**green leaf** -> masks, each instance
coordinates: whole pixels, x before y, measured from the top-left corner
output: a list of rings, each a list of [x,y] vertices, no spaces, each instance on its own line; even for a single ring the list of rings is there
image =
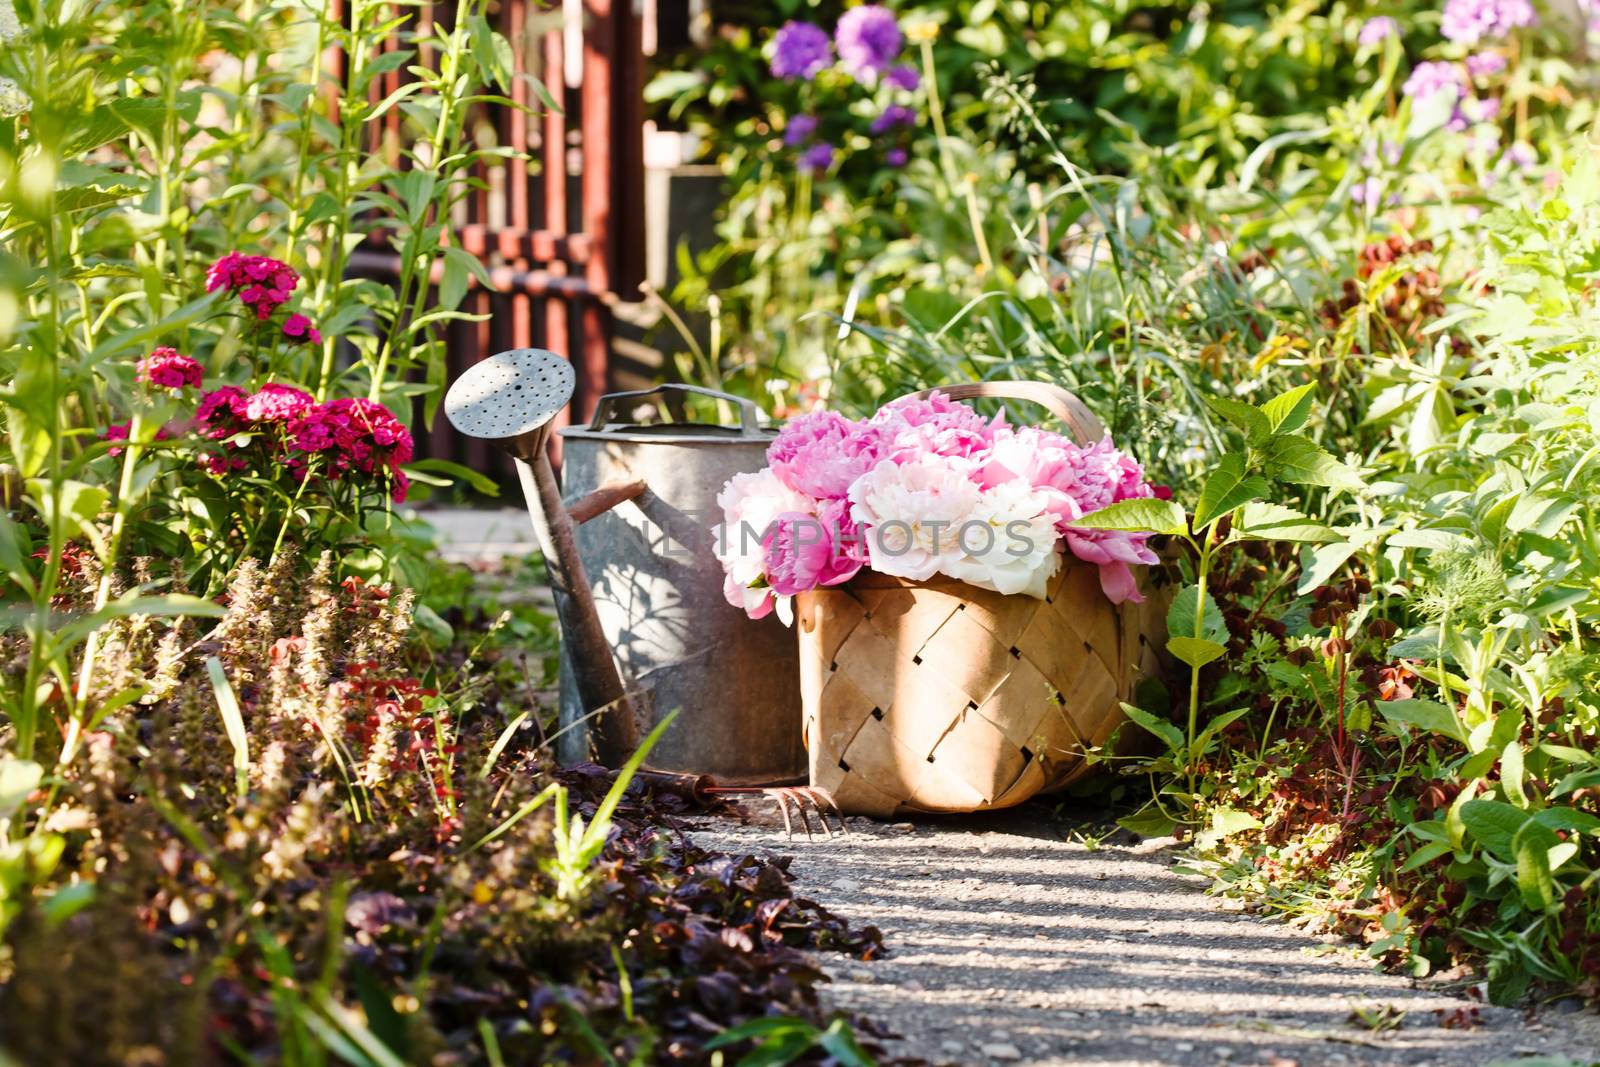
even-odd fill
[[[1303,385],[1271,399],[1260,406],[1260,410],[1265,417],[1273,433],[1287,434],[1295,432],[1304,425],[1313,408],[1315,383]]]
[[[1273,434],[1259,444],[1258,451],[1263,468],[1268,476],[1278,480],[1295,484],[1314,485],[1337,489],[1358,490],[1365,484],[1355,470],[1306,438],[1292,435]]]
[[[1197,604],[1201,604],[1198,585],[1190,585],[1183,588],[1175,597],[1168,611],[1167,622],[1169,636],[1197,637],[1225,646],[1229,636],[1222,614],[1208,591],[1204,596],[1202,609],[1197,612]],[[1203,624],[1197,627],[1197,620]]]
[[[1411,855],[1400,869],[1401,873],[1408,873],[1420,868],[1452,851],[1452,847],[1449,841],[1432,841],[1424,845]]]
[[[1176,825],[1175,821],[1157,805],[1153,803],[1137,813],[1117,819],[1117,825],[1130,832],[1146,838],[1164,837],[1172,833]]]
[[[1297,595],[1305,595],[1327,582],[1348,560],[1358,548],[1353,542],[1339,541],[1302,550],[1302,573],[1296,587]]]
[[[1245,433],[1247,442],[1253,446],[1273,432],[1267,416],[1254,406],[1231,398],[1221,397],[1208,397],[1206,403],[1213,411],[1222,416]]]
[[[1185,746],[1185,736],[1177,726],[1130,704],[1122,703],[1121,707],[1130,720],[1165,742],[1170,751],[1179,751]]]
[[[1461,806],[1460,815],[1463,825],[1474,841],[1499,858],[1509,861],[1514,858],[1513,841],[1516,835],[1529,820],[1529,815],[1517,808],[1504,802],[1485,799],[1474,799]]]
[[[1389,721],[1406,724],[1453,739],[1463,744],[1467,742],[1468,731],[1452,708],[1435,702],[1421,699],[1403,699],[1377,702],[1377,708]]]
[[[1523,825],[1513,838],[1511,848],[1515,856],[1517,884],[1526,908],[1537,911],[1548,911],[1558,902],[1558,895],[1552,871],[1551,851],[1562,844],[1554,831],[1531,820]]]
[[[1197,529],[1210,525],[1216,518],[1233,511],[1248,502],[1265,496],[1270,490],[1269,484],[1259,476],[1245,474],[1245,458],[1236,452],[1223,457],[1204,484],[1196,508],[1194,520]]]
[[[1230,540],[1252,539],[1304,543],[1330,543],[1341,542],[1345,539],[1334,529],[1310,518],[1301,512],[1283,505],[1264,501],[1252,501],[1243,506],[1230,534]]]
[[[1067,525],[1080,528],[1178,534],[1187,533],[1187,518],[1181,506],[1171,501],[1154,498],[1142,498],[1121,501],[1072,521]]]
[[[1187,636],[1177,636],[1168,638],[1167,648],[1178,660],[1193,668],[1202,667],[1225,654],[1226,650],[1225,646],[1214,641]]]
[[[0,838],[4,838],[7,825],[26,800],[39,786],[43,779],[44,771],[42,765],[29,761],[7,757],[0,760]]]
[[[434,472],[467,483],[473,491],[489,496],[499,496],[499,485],[486,476],[460,464],[437,458],[430,458],[416,461],[403,468],[409,474],[415,472]],[[449,485],[450,481],[443,481],[436,484]]]

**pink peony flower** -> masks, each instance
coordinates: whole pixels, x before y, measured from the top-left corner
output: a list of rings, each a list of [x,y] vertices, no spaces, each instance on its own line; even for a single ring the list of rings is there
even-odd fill
[[[988,449],[997,422],[992,426],[970,407],[952,400],[940,392],[935,392],[926,398],[905,397],[884,406],[869,421],[869,425],[878,427],[883,439],[880,449],[884,456],[896,462],[914,461],[923,456],[933,455],[968,459]]]
[[[850,548],[843,547],[847,540],[842,527],[848,523],[853,534],[855,525],[849,522],[841,502],[831,501],[828,515],[816,515],[804,512],[787,512],[776,517],[763,541],[763,569],[773,592],[781,596],[790,596],[824,585],[838,585],[854,576],[864,564]]]
[[[322,336],[314,326],[309,318],[299,313],[295,313],[288,316],[282,327],[283,336],[292,342],[311,344],[321,344]]]
[[[865,532],[870,563],[877,572],[923,581],[946,569],[946,564],[959,555],[958,530],[972,518],[981,490],[963,471],[936,456],[896,463],[882,463],[855,481],[849,491],[853,516]]]
[[[138,363],[136,380],[165,389],[178,390],[202,385],[203,371],[198,361],[179,353],[173,348],[163,346],[155,349]]]
[[[877,428],[852,422],[830,411],[819,411],[790,420],[768,449],[768,460],[774,473],[790,488],[819,500],[844,500],[851,483],[877,463],[879,458],[880,436]]]
[[[722,513],[722,521],[712,527],[714,553],[723,564],[725,573],[724,594],[729,603],[744,610],[753,618],[761,618],[773,611],[772,589],[766,585],[763,564],[765,552],[764,542],[774,521],[782,514],[812,512],[814,501],[786,485],[769,468],[761,472],[735,474],[717,495],[716,502]]]

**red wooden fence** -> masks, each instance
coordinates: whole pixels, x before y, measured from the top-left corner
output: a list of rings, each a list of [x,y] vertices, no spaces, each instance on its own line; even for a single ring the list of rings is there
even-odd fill
[[[453,322],[447,335],[450,380],[480,358],[514,347],[543,347],[573,361],[579,385],[571,417],[586,418],[608,386],[614,333],[611,308],[618,300],[634,299],[644,270],[643,56],[641,7],[629,0],[555,0],[553,7],[520,0],[502,0],[492,17],[513,48],[516,71],[538,77],[558,106],[555,110],[538,101],[525,78],[516,79],[510,97],[536,109],[534,114],[503,106],[485,106],[482,120],[493,124],[497,142],[527,156],[475,174],[486,186],[473,192],[452,221],[451,240],[486,262],[493,287],[469,290],[462,310],[490,316],[483,322]],[[418,432],[420,452],[456,460],[503,480],[510,475],[506,460],[485,442],[461,438],[441,416],[427,433]],[[351,271],[370,277],[394,278],[399,258],[384,244],[375,243],[352,254]],[[424,4],[416,18],[449,27],[454,5]],[[382,139],[400,137],[398,108],[389,110],[393,130],[374,130],[373,151],[382,151]],[[395,70],[373,89],[378,99],[398,88],[406,74]],[[567,48],[581,40],[581,62],[569,65]]]

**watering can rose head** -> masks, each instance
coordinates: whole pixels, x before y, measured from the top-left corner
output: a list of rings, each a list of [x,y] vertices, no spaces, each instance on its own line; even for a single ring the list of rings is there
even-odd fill
[[[772,443],[766,470],[732,477],[717,499],[723,519],[713,530],[716,555],[724,566],[726,599],[757,619],[777,610],[788,620],[788,599],[802,591],[846,582],[864,567],[919,582],[940,574],[999,592],[1043,597],[1066,552],[1099,567],[1103,591],[1115,602],[1141,599],[1130,565],[1156,563],[1145,534],[1070,528],[1066,524],[1118,501],[1156,495],[1139,465],[1106,439],[1086,446],[1051,431],[986,420],[971,408],[936,392],[891,402],[867,420],[850,420],[826,410],[792,420]]]

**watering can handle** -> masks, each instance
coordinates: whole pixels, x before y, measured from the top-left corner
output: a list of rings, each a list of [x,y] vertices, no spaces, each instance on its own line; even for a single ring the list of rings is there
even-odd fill
[[[755,436],[759,430],[759,410],[752,401],[704,387],[680,383],[664,383],[647,389],[606,394],[599,399],[588,429],[594,431],[603,430],[613,414],[618,402],[655,396],[669,391],[692,392],[735,404],[740,412],[741,432],[747,436]]]
[[[1030,381],[985,381],[953,384],[911,393],[910,397],[925,398],[936,391],[952,399],[997,398],[1027,400],[1041,405],[1060,419],[1077,442],[1085,446],[1099,442],[1106,436],[1106,428],[1076,395],[1062,387],[1049,383]]]

